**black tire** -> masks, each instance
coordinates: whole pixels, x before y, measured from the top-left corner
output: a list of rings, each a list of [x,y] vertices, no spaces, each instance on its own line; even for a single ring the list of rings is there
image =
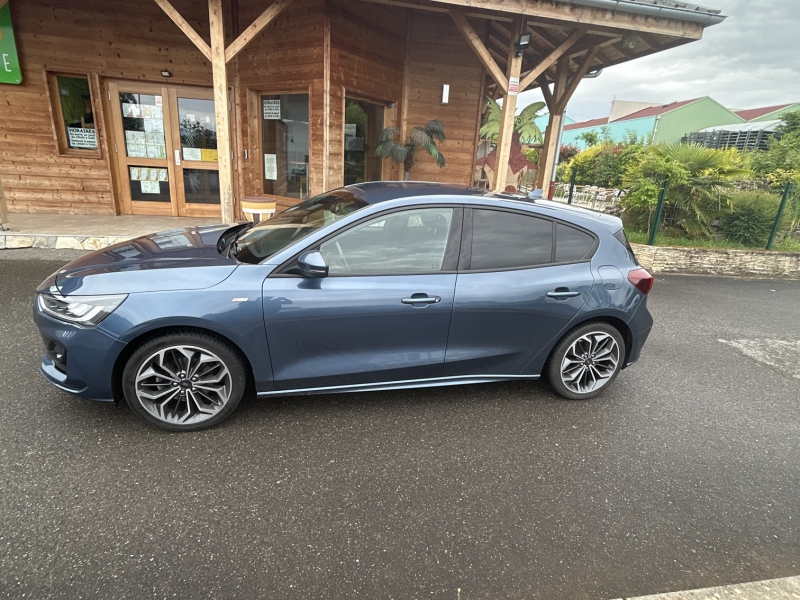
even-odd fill
[[[179,331],[156,337],[145,342],[132,354],[125,366],[122,377],[122,387],[127,403],[138,416],[152,425],[168,431],[197,431],[215,426],[228,417],[237,407],[245,391],[247,378],[246,369],[235,349],[229,344],[212,335],[193,331]]]
[[[545,367],[545,374],[553,390],[564,398],[575,400],[585,400],[596,396],[608,388],[618,375],[622,367],[626,354],[625,341],[620,332],[611,324],[601,321],[590,321],[576,327],[567,333],[553,349]],[[596,348],[593,357],[592,348]]]

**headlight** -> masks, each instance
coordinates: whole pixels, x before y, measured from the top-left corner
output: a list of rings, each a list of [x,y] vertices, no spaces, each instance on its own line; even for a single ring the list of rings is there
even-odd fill
[[[38,294],[38,305],[41,311],[57,319],[86,326],[95,326],[111,313],[127,298],[127,294],[118,295],[88,296],[68,296],[45,294]]]

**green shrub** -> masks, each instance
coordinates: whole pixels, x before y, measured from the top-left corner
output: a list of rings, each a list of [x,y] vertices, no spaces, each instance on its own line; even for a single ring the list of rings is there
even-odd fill
[[[777,214],[780,198],[773,194],[767,192],[754,190],[738,193],[731,198],[731,211],[722,218],[723,230],[727,239],[751,247],[762,247],[766,244]]]

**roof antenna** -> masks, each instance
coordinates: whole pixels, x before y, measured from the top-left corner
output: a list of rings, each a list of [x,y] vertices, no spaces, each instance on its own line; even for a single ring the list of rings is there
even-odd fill
[[[531,201],[542,200],[543,189],[539,188],[533,190],[533,191],[529,193],[528,197]]]

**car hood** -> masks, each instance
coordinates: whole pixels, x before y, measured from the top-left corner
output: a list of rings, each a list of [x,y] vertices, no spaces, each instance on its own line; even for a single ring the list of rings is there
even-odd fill
[[[219,254],[216,249],[217,241],[228,226],[222,225],[163,231],[116,244],[87,255],[68,264],[42,283],[40,290],[56,286],[61,294],[91,295],[200,289],[211,287],[226,279],[236,268],[238,263]]]

